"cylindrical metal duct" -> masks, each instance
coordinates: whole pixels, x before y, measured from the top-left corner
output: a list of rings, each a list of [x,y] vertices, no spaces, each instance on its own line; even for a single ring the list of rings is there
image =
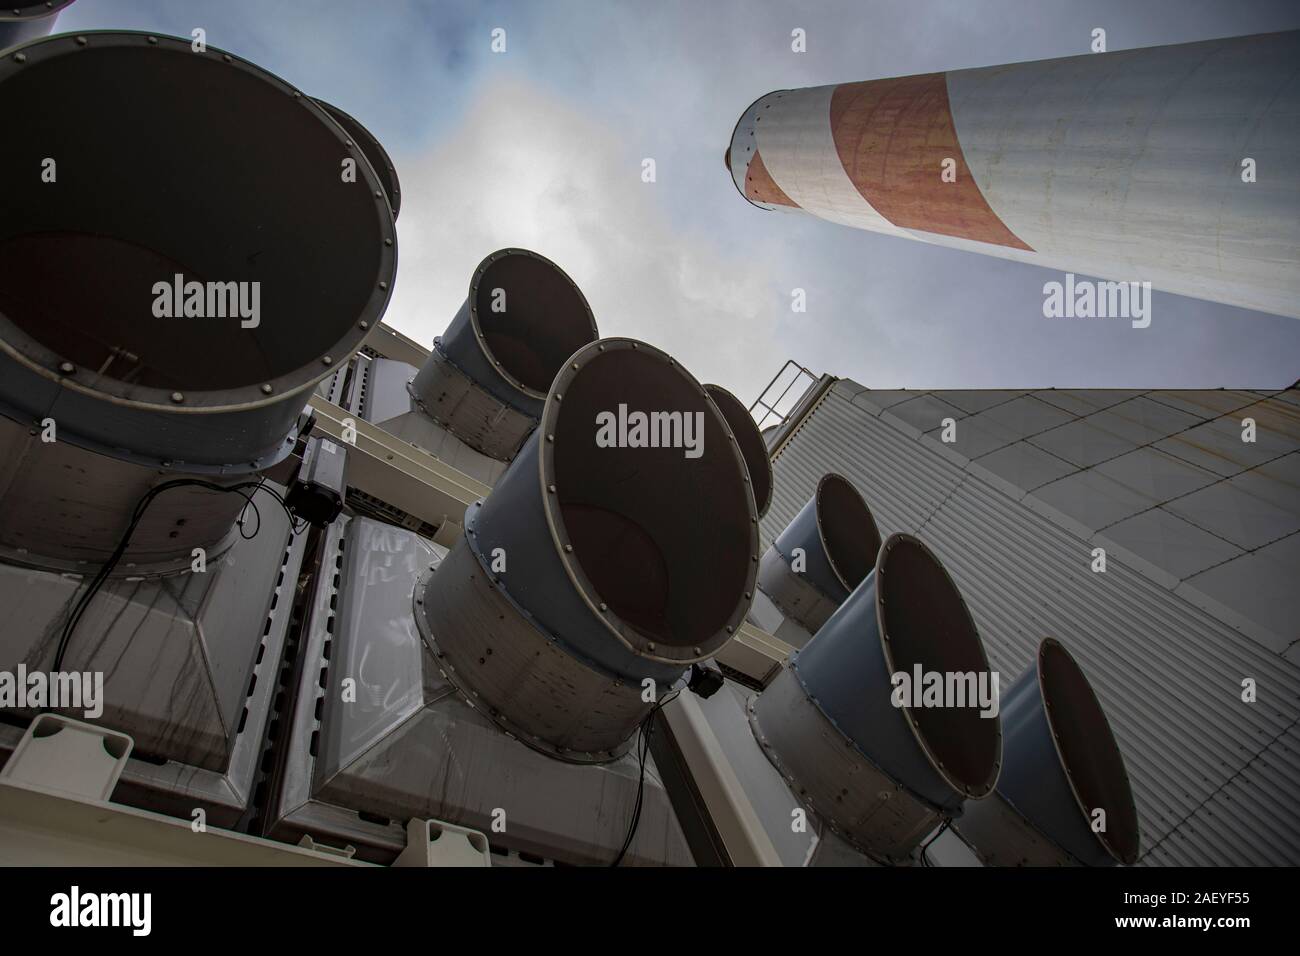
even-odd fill
[[[570,356],[598,337],[595,320],[581,290],[555,263],[531,251],[511,248],[492,253],[474,270],[467,298],[443,335],[435,340],[433,351],[409,387],[420,408],[471,447],[498,460],[511,460],[536,425],[552,380]]]
[[[815,493],[762,556],[757,585],[787,615],[811,632],[816,632],[873,569],[882,542],[870,508],[848,479],[831,472],[821,478]]]
[[[895,533],[881,547],[875,569],[750,706],[753,731],[771,760],[800,795],[834,830],[870,854],[894,861],[905,859],[940,819],[960,813],[963,800],[982,798],[994,788],[1002,758],[1002,735],[996,709],[982,707],[980,681],[986,695],[995,691],[987,658],[966,604],[937,558],[914,536]],[[894,701],[893,676],[912,675],[937,673],[963,691],[964,700],[942,699],[939,706]]]
[[[770,458],[766,444],[749,410],[729,391],[719,385],[705,384],[706,388],[736,437],[741,453],[746,465],[759,517],[763,518],[770,506],[773,489],[773,472]]]
[[[747,108],[734,130],[726,158],[734,183],[746,199],[761,208],[796,210],[857,228],[1118,281],[1102,294],[1128,297],[1128,282],[1150,282],[1154,289],[1300,318],[1300,179],[1292,159],[1300,150],[1300,88],[1293,76],[1300,57],[1300,30],[768,93]]]
[[[338,107],[317,98],[315,102],[347,133],[351,141],[357,144],[381,183],[389,201],[394,221],[398,218],[400,206],[400,183],[394,164],[380,141],[357,119]]]
[[[1124,760],[1095,694],[1076,661],[1057,640],[1047,638],[1040,644],[1035,665],[1026,671],[1003,698],[1002,717],[1006,730],[1005,765],[994,795],[969,807],[954,828],[988,865],[1073,865],[1104,866],[1137,862],[1140,840],[1138,819]]]
[[[183,475],[89,451],[66,441],[44,442],[40,427],[28,428],[0,416],[0,561],[82,574],[86,564],[100,565],[110,558],[128,526],[136,505],[154,485]],[[168,489],[151,503],[133,534],[118,571],[125,574],[162,573],[188,569],[194,558],[192,548],[203,548],[206,562],[214,560],[236,540],[235,520],[247,502],[239,493],[223,493],[193,486]],[[269,495],[258,494],[258,508],[279,507]],[[250,533],[257,527],[260,514],[249,511]]]
[[[71,4],[74,0],[9,0],[0,10],[0,50],[46,35],[52,31],[59,12]]]
[[[416,620],[450,680],[510,732],[537,749],[574,761],[595,762],[617,757],[653,704],[643,698],[643,679],[653,679],[660,699],[690,663],[711,657],[741,624],[750,603],[757,563],[757,519],[743,461],[724,419],[704,388],[666,353],[633,339],[604,339],[573,354],[552,385],[537,428],[487,498],[468,509],[462,539],[415,587]]]
[[[387,306],[396,266],[396,242],[389,202],[369,163],[359,162],[356,182],[342,181],[341,160],[363,152],[316,103],[276,77],[217,48],[194,53],[189,40],[127,32],[92,32],[34,41],[0,58],[0,114],[5,117],[6,145],[0,157],[0,271],[0,411],[25,425],[48,418],[57,421],[59,439],[151,466],[222,474],[266,468],[292,451],[292,429],[313,385],[354,352]]]

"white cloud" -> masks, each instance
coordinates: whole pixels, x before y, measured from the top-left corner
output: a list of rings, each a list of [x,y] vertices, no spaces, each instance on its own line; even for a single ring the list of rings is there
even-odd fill
[[[521,245],[554,260],[576,281],[592,305],[602,334],[638,337],[670,352],[703,381],[715,381],[744,397],[753,397],[775,370],[772,349],[776,323],[774,305],[781,294],[771,282],[754,279],[771,272],[749,255],[732,257],[713,239],[685,236],[670,222],[658,193],[664,182],[642,183],[640,159],[609,129],[527,82],[499,77],[484,84],[460,127],[424,155],[397,156],[404,200],[398,226],[399,267],[394,299],[384,320],[426,345],[443,329],[465,297],[470,274],[482,257],[498,248]]]

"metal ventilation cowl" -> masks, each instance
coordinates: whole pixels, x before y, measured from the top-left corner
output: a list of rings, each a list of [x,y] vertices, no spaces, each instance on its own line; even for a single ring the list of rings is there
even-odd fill
[[[60,11],[70,5],[74,0],[8,0],[0,10],[0,50],[49,34],[52,30]]]
[[[760,519],[766,514],[771,503],[774,483],[771,461],[765,441],[748,409],[729,391],[719,385],[707,384],[706,388],[735,435],[747,468],[750,484]]]
[[[486,257],[473,273],[467,298],[409,387],[413,400],[426,413],[475,450],[499,460],[511,460],[536,425],[552,380],[572,354],[597,339],[598,333],[590,307],[576,284],[554,262],[526,249],[502,249]]]
[[[383,185],[384,193],[389,201],[394,221],[398,218],[401,203],[400,184],[395,166],[381,142],[361,123],[354,117],[340,108],[317,98],[316,103],[335,121],[361,150],[376,176]]]
[[[942,818],[958,814],[964,800],[982,798],[992,790],[1002,761],[1002,736],[997,711],[986,717],[977,706],[894,706],[892,675],[922,672],[981,675],[991,687],[992,677],[985,652],[966,604],[937,558],[914,536],[895,533],[881,547],[875,569],[751,705],[751,724],[766,753],[806,800],[836,831],[870,854],[897,861],[905,858]]]
[[[821,477],[815,493],[762,556],[757,586],[786,614],[810,632],[816,632],[873,568],[882,542],[870,508],[848,479],[832,472]]]
[[[24,423],[47,416],[57,421],[60,439],[143,464],[230,473],[269,467],[292,450],[289,435],[313,385],[347,361],[386,309],[396,268],[396,239],[388,199],[368,162],[358,162],[356,182],[341,181],[340,162],[362,152],[316,103],[271,73],[212,46],[196,53],[187,39],[132,32],[88,32],[33,41],[0,59],[0,114],[5,117],[6,147],[0,154],[0,176],[11,186],[0,193],[0,412]]]
[[[993,797],[971,806],[955,827],[960,835],[988,865],[1071,865],[1104,866],[1137,862],[1140,843],[1139,824],[1123,756],[1093,690],[1078,664],[1060,642],[1050,638],[1041,641],[1034,665],[1021,676],[1003,698],[1006,762]]]
[[[652,704],[643,698],[643,680],[654,680],[657,699],[679,678],[688,664],[711,657],[739,627],[750,604],[757,563],[757,520],[742,458],[726,423],[702,386],[666,353],[633,339],[604,339],[577,351],[556,378],[545,402],[540,423],[488,497],[467,510],[464,534],[441,564],[416,586],[416,618],[451,679],[513,734],[533,746],[571,760],[604,761],[620,753]],[[702,455],[690,458],[682,447],[604,447],[597,443],[597,415],[628,410],[678,412],[703,422]]]

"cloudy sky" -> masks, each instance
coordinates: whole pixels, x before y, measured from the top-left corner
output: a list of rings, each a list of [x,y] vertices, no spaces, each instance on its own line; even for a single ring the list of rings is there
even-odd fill
[[[427,346],[464,299],[470,271],[486,253],[504,246],[529,247],[557,261],[584,288],[603,334],[637,336],[676,354],[701,380],[719,382],[749,403],[786,359],[874,387],[1284,387],[1300,377],[1300,321],[1156,293],[1152,327],[1134,331],[1127,322],[1050,321],[1042,317],[1043,283],[1060,273],[751,207],[738,195],[723,167],[723,153],[740,112],[761,94],[773,90],[1087,53],[1092,28],[1104,27],[1112,50],[1300,27],[1300,4],[1293,2],[1079,0],[763,2],[759,0],[371,0],[77,0],[56,29],[141,29],[183,36],[202,26],[210,45],[234,51],[359,118],[385,143],[402,178],[398,282],[386,321]],[[789,37],[796,26],[807,32],[807,53],[792,53]],[[791,289],[807,292],[807,313],[791,312]],[[657,182],[641,182],[642,159],[656,160]],[[506,52],[491,52],[492,30],[505,29]]]

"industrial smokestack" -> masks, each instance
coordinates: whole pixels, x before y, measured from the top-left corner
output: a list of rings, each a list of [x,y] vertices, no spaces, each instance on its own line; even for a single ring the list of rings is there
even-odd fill
[[[751,203],[765,209],[797,209],[843,225],[1125,282],[1148,281],[1157,289],[1293,317],[1300,316],[1300,178],[1291,159],[1300,151],[1300,88],[1294,83],[1294,65],[1300,58],[1300,33],[1296,31],[768,93],[746,109],[733,134],[726,160],[735,185]]]
[[[747,468],[758,514],[761,519],[770,507],[773,488],[773,475],[770,457],[761,433],[748,409],[729,391],[718,385],[706,384],[705,388],[718,407],[734,434]]]
[[[1077,865],[1096,866],[1136,863],[1140,844],[1139,823],[1123,758],[1099,703],[1079,665],[1058,641],[1046,638],[1040,645],[1035,663],[1004,696],[1002,708],[1006,736],[1004,768],[994,795],[969,807],[954,828],[987,865]]]
[[[538,750],[576,762],[601,762],[618,756],[651,708],[642,681],[652,679],[660,700],[690,664],[711,657],[742,623],[751,599],[757,561],[757,518],[740,453],[709,394],[685,369],[660,350],[630,339],[603,339],[573,353],[549,389],[539,425],[486,499],[467,510],[464,536],[415,587],[416,620],[448,679],[509,732]]]
[[[140,497],[169,474],[200,475],[225,483],[278,463],[294,449],[296,421],[314,384],[346,361],[387,307],[396,265],[396,242],[389,203],[369,163],[358,162],[355,182],[340,178],[341,161],[362,152],[314,102],[266,71],[213,47],[195,53],[188,39],[114,31],[50,37],[0,59],[0,108],[7,134],[0,175],[9,186],[0,193],[0,410],[8,419],[0,434],[10,469],[0,526],[0,546],[66,561],[106,560]],[[170,491],[149,509],[127,555],[169,561],[226,535],[244,501],[235,495],[187,488]]]
[[[882,540],[869,507],[848,479],[830,472],[820,479],[815,493],[762,556],[757,586],[788,616],[812,633],[817,631],[873,569]]]
[[[941,819],[958,815],[964,800],[977,800],[992,791],[1002,759],[1002,735],[996,709],[982,708],[979,690],[993,687],[989,664],[970,613],[946,571],[924,544],[911,535],[895,534],[882,545],[874,570],[804,648],[796,652],[774,681],[750,703],[752,729],[767,755],[806,803],[836,832],[873,857],[895,862],[904,860]],[[895,674],[913,675],[920,671],[961,686],[968,695],[964,702],[942,698],[938,704],[895,703]]]
[[[70,5],[74,0],[9,0],[0,11],[0,50],[44,36],[51,32],[60,11]]]
[[[594,316],[579,288],[554,262],[525,249],[502,249],[486,257],[473,273],[467,298],[409,387],[412,397],[422,410],[475,450],[499,460],[511,460],[538,422],[552,380],[571,355],[598,337]]]

